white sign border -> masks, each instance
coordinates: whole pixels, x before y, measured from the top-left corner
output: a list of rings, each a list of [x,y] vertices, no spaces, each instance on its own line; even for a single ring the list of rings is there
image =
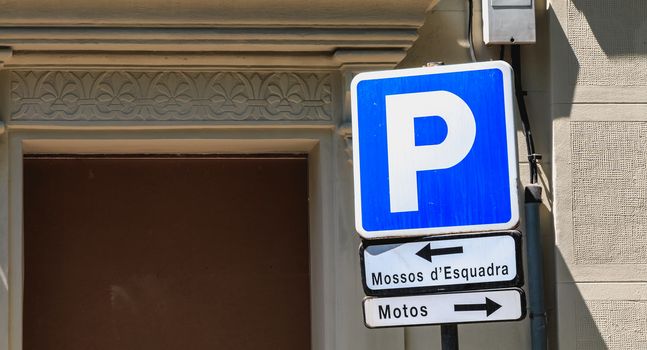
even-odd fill
[[[518,180],[516,139],[516,133],[514,125],[514,120],[512,67],[504,61],[488,61],[475,63],[440,66],[360,73],[354,77],[351,83],[351,98],[354,188],[355,218],[355,227],[360,236],[365,239],[380,239],[404,237],[416,237],[448,233],[462,233],[484,231],[497,231],[515,228],[519,223],[519,211],[517,182]],[[362,221],[360,170],[360,162],[358,122],[357,87],[360,82],[367,80],[459,72],[482,70],[499,69],[503,75],[503,90],[506,126],[511,212],[511,219],[505,223],[424,228],[390,230],[368,231],[363,228]]]

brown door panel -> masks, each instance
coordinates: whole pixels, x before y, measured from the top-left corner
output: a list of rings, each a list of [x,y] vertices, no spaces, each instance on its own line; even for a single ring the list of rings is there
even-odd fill
[[[25,350],[152,349],[310,349],[310,320],[307,164],[306,158],[44,158],[34,157],[24,159],[24,251],[25,265],[23,342]]]

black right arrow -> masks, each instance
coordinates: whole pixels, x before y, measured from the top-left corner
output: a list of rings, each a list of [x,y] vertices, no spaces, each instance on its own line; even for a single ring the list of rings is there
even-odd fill
[[[502,306],[497,303],[486,297],[485,304],[455,304],[454,307],[455,311],[482,311],[480,310],[486,311],[486,317],[497,311]]]
[[[459,254],[463,253],[463,248],[462,246],[443,248],[431,249],[431,242],[417,252],[416,255],[432,263],[432,257],[438,255]]]

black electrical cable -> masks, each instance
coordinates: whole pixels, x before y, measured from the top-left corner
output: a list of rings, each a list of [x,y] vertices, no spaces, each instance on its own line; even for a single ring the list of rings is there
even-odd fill
[[[514,71],[515,93],[524,133],[526,141],[527,151],[530,168],[530,182],[533,184],[537,183],[537,174],[538,172],[537,161],[541,159],[541,155],[536,153],[528,115],[524,99],[525,93],[522,88],[521,79],[521,74],[522,70],[521,65],[521,54],[519,45],[512,45],[511,50],[511,57],[512,67]]]
[[[503,61],[505,57],[505,45],[500,45],[499,60]]]
[[[467,29],[467,33],[469,48],[470,55],[473,62],[477,62],[477,59],[474,48],[473,35],[473,15],[474,11],[473,0],[468,0],[468,10]]]

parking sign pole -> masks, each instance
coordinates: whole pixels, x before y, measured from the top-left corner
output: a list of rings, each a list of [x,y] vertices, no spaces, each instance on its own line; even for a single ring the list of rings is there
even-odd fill
[[[502,60],[467,64],[360,73],[352,80],[350,89],[352,119],[355,226],[358,233],[365,240],[390,239],[384,249],[372,244],[368,253],[361,251],[363,284],[367,297],[363,302],[365,325],[370,328],[416,325],[441,325],[441,349],[458,350],[458,323],[520,320],[526,316],[525,295],[521,289],[482,290],[494,283],[510,286],[522,286],[522,269],[516,254],[519,240],[502,236],[499,248],[485,251],[481,243],[473,250],[468,247],[476,238],[417,241],[428,236],[509,230],[519,223],[517,164],[514,121],[512,68]],[[478,258],[492,251],[499,253],[495,257]],[[477,292],[471,292],[460,284],[472,285]],[[394,240],[416,238],[399,243]],[[402,264],[403,259],[413,263]]]
[[[459,350],[458,343],[458,328],[457,324],[441,324],[441,350]]]

